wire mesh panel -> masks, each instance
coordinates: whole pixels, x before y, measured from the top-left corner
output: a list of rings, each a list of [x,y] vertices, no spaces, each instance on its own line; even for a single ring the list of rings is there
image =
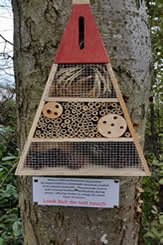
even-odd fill
[[[109,75],[107,71],[106,64],[60,64],[59,63],[58,68],[51,87],[49,93],[49,97],[81,97],[86,98],[84,97],[91,98],[89,97],[96,98],[100,97],[103,98],[115,98],[115,93],[113,89],[112,83],[110,81]]]
[[[71,142],[33,142],[30,147],[26,158],[25,165],[26,168],[40,169],[43,168],[57,168],[55,167],[77,169],[84,168],[92,166],[94,167],[117,168],[142,168],[140,159],[136,150],[134,142]]]

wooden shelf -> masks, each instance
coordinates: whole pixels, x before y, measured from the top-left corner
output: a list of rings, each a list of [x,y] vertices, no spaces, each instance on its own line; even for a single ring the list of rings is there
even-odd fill
[[[133,142],[133,139],[131,138],[127,138],[121,137],[123,138],[63,138],[47,139],[34,138],[33,137],[32,142],[47,142],[45,143],[51,142],[49,143],[53,142],[55,143],[56,142],[71,142],[69,143],[74,142]]]
[[[87,98],[71,97],[48,97],[43,100],[45,101],[49,101],[53,102],[54,100],[54,102],[58,101],[63,102],[119,102],[117,98]]]
[[[146,172],[141,169],[133,168],[125,168],[121,169],[100,167],[94,167],[96,166],[88,168],[83,168],[76,170],[74,170],[66,168],[44,168],[36,170],[24,168],[18,173],[15,174],[20,175],[40,176],[146,176]]]

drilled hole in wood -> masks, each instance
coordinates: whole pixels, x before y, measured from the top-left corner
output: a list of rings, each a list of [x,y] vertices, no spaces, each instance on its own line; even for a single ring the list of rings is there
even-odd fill
[[[112,118],[116,120],[117,118],[117,116],[115,116]]]
[[[103,121],[103,124],[106,124],[107,122],[108,121]]]
[[[112,127],[116,125],[112,123],[111,125]]]
[[[108,134],[111,134],[111,131],[108,131]]]
[[[55,113],[53,114],[57,116],[59,114],[57,112],[53,112]]]
[[[49,115],[51,112],[51,110],[48,109],[47,112]]]
[[[59,108],[59,105],[54,106],[57,108]]]
[[[125,127],[121,126],[120,125],[120,129],[123,129]]]

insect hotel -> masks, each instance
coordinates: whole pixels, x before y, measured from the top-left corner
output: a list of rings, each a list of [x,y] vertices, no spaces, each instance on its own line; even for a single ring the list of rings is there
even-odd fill
[[[89,0],[73,0],[73,5],[72,12],[58,48],[46,86],[31,129],[17,168],[16,175],[54,176],[138,176],[151,175],[128,113],[127,109],[102,41],[89,6]]]

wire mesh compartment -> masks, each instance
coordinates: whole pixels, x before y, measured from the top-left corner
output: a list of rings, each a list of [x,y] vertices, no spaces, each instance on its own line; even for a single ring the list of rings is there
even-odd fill
[[[93,167],[118,168],[141,168],[141,162],[137,153],[134,142],[72,142],[74,143],[66,142],[33,142],[30,147],[26,158],[25,167],[28,168],[38,169],[43,168],[57,168],[55,167],[66,168],[77,169],[89,167],[93,165]]]
[[[59,64],[57,70],[56,74],[49,92],[49,97],[68,97],[99,98],[97,97],[106,98],[115,98],[115,93],[107,71],[106,64]]]

